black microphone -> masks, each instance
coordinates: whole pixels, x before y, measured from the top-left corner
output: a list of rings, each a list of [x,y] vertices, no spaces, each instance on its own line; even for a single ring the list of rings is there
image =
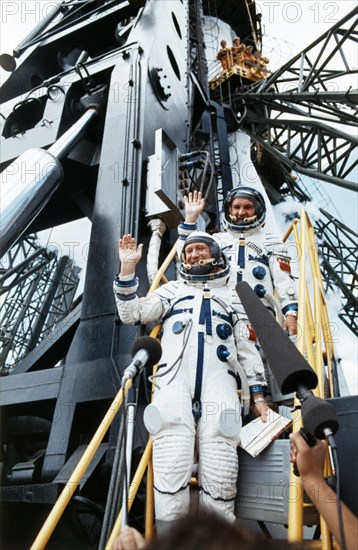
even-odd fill
[[[134,343],[131,350],[132,360],[130,364],[125,368],[122,378],[122,388],[128,380],[134,378],[143,368],[146,365],[151,367],[160,360],[162,353],[162,349],[160,343],[154,338],[145,335],[144,337],[137,339]]]
[[[339,425],[336,411],[333,405],[317,397],[303,385],[299,384],[297,386],[297,396],[301,403],[302,421],[305,430],[319,439],[327,438],[331,445],[330,437],[338,431]]]
[[[260,300],[247,282],[242,281],[236,285],[236,290],[251,324],[255,330],[259,343],[263,350],[273,375],[283,394],[297,391],[297,396],[301,403],[302,421],[305,430],[319,439],[327,438],[338,430],[339,425],[335,409],[331,404],[315,396],[310,390],[316,387],[318,382],[317,375],[296,347],[287,336],[276,320]]]
[[[236,285],[236,290],[244,308],[257,336],[259,343],[263,350],[277,383],[281,389],[281,393],[285,394],[296,391],[297,384],[302,384],[311,389],[316,388],[318,381],[317,375],[302,355],[294,344],[287,336],[274,317],[264,305],[252,289],[247,282],[242,281]]]

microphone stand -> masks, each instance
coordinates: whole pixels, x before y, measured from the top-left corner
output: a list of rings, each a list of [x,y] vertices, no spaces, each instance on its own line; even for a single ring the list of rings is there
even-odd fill
[[[135,411],[136,411],[137,391],[133,384],[129,390],[125,401],[124,392],[125,386],[128,379],[134,379],[141,371],[146,364],[152,366],[159,361],[162,352],[160,344],[155,338],[145,336],[136,340],[133,345],[131,351],[133,360],[123,373],[122,383],[123,399],[124,404],[123,411],[123,438],[124,468],[123,485],[121,526],[128,525],[128,492],[130,484],[130,478],[133,442]]]
[[[128,525],[128,492],[130,484],[131,463],[133,446],[134,424],[135,416],[137,405],[136,401],[137,395],[137,390],[133,385],[129,390],[125,402],[123,420],[124,425],[122,453],[125,453],[122,498],[122,511],[121,526]],[[123,392],[125,388],[122,386]]]

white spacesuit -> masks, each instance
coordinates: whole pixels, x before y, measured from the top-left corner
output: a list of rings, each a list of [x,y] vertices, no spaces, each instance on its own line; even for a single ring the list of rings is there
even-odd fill
[[[161,320],[163,324],[161,342],[163,354],[157,373],[152,379],[156,386],[152,403],[146,408],[144,421],[153,438],[153,455],[156,523],[172,521],[189,510],[189,484],[194,463],[198,460],[198,477],[200,488],[200,501],[233,520],[238,468],[237,446],[239,442],[241,423],[241,407],[237,392],[237,374],[240,378],[244,395],[248,383],[251,393],[262,391],[266,385],[263,366],[259,355],[249,338],[247,329],[230,306],[230,291],[227,284],[230,266],[215,239],[204,233],[195,232],[195,238],[187,238],[182,256],[191,243],[201,241],[209,245],[211,258],[194,266],[182,261],[179,280],[165,284],[144,298],[139,299],[136,294],[138,283],[134,276],[117,277],[114,284],[115,299],[122,323],[144,323]]]
[[[235,303],[235,285],[243,279],[249,284],[267,307],[275,314],[275,307],[278,301],[283,316],[291,315],[296,316],[298,307],[295,280],[291,277],[290,257],[285,249],[285,245],[272,233],[264,228],[266,213],[265,202],[262,195],[256,189],[245,186],[241,186],[232,190],[225,199],[223,210],[225,231],[214,234],[231,265],[230,280],[229,284],[234,292],[233,299]],[[251,218],[240,221],[234,218],[230,212],[230,207],[235,199],[240,197],[248,199],[255,205],[255,213]],[[181,249],[186,238],[196,230],[196,223],[184,223],[180,224],[178,229],[179,237],[178,254]],[[237,308],[241,318],[245,319],[246,315],[241,303]]]

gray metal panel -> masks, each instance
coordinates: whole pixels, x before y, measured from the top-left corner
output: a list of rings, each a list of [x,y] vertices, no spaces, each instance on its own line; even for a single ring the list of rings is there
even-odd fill
[[[277,440],[270,445],[259,457],[255,458],[239,448],[239,465],[238,488],[236,504],[236,515],[241,518],[287,524],[288,516],[289,474],[290,470],[289,453],[289,440]]]
[[[358,432],[357,428],[358,422],[358,395],[352,395],[348,396],[328,399],[327,401],[335,407],[339,423],[339,428],[337,432],[334,436],[337,447],[338,461],[340,470],[341,488],[341,497],[344,502],[352,511],[356,515],[358,515],[358,471],[356,466],[358,462]]]
[[[58,496],[58,486],[51,483],[43,483],[39,484],[21,485],[0,487],[0,496],[2,503],[7,503],[11,502],[15,503],[22,502],[28,504],[34,503],[39,504],[53,504],[56,500]]]
[[[57,399],[64,369],[63,367],[56,367],[56,368],[21,374],[15,374],[7,377],[3,377],[1,381],[1,406],[11,405],[18,403],[25,403],[50,399]]]
[[[255,459],[239,448],[239,471],[237,496],[235,506],[235,513],[237,517],[259,521],[288,525],[288,515],[290,472],[289,449],[289,440],[276,440]],[[318,523],[319,517],[314,507],[304,510],[304,525],[313,525]],[[297,496],[299,497],[302,490],[299,480],[297,480]]]

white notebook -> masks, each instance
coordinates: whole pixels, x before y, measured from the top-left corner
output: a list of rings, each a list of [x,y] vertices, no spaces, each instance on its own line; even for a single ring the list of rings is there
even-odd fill
[[[240,434],[241,439],[240,446],[251,455],[254,457],[258,456],[261,452],[264,449],[284,431],[289,427],[292,422],[293,421],[277,413],[270,409],[268,413],[268,419],[266,423],[262,422],[260,416],[243,427]]]

